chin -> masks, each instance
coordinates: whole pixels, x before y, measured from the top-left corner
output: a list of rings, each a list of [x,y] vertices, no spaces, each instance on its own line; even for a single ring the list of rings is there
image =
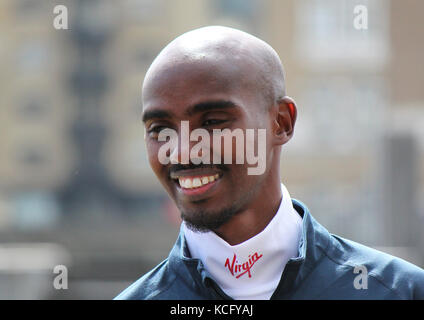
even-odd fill
[[[217,209],[216,207],[212,209],[198,208],[194,209],[180,208],[181,216],[182,220],[186,223],[187,227],[194,231],[200,232],[204,232],[213,231],[218,229],[229,221],[230,221],[232,217],[236,215],[239,211],[236,206],[230,206],[225,208]]]

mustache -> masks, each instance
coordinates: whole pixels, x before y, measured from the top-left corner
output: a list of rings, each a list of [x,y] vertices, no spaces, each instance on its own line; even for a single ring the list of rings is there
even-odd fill
[[[169,175],[179,173],[177,172],[185,170],[204,169],[217,169],[225,172],[229,170],[229,169],[226,165],[220,164],[198,164],[198,165],[190,163],[191,164],[174,164],[169,167]]]

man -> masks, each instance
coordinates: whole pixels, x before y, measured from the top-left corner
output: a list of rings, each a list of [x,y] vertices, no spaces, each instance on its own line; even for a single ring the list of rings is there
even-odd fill
[[[146,130],[145,138],[149,161],[154,172],[179,209],[183,220],[179,237],[168,258],[121,293],[117,299],[424,299],[424,270],[405,261],[331,234],[313,218],[304,204],[291,198],[286,188],[280,181],[280,148],[292,138],[297,114],[295,101],[286,95],[282,65],[277,54],[268,44],[253,36],[238,30],[224,27],[205,27],[184,34],[173,41],[161,51],[147,72],[142,88],[143,119]],[[249,174],[251,163],[234,160],[241,155],[246,155],[252,144],[259,164],[264,163],[263,170],[255,174]],[[238,148],[233,134],[237,129],[246,134],[246,148]],[[211,134],[210,139],[204,133],[201,143],[186,132],[187,124],[192,133],[198,129]],[[231,150],[223,148],[225,139],[230,136]],[[248,139],[248,130],[253,130],[254,134]]]

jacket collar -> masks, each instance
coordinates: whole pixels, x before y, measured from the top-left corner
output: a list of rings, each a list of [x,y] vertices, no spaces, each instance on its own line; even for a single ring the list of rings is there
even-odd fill
[[[307,276],[312,271],[323,256],[330,242],[330,233],[313,218],[305,204],[297,200],[292,199],[293,206],[303,219],[302,224],[302,234],[299,245],[299,252],[298,257],[290,259],[286,265],[279,284],[271,298],[279,297],[283,297],[295,289]],[[214,298],[214,292],[209,289],[213,287],[218,290],[218,294],[223,298],[229,298],[217,287],[208,271],[204,267],[200,260],[191,258],[182,228],[181,229],[178,238],[169,256],[169,265],[171,270],[190,286],[196,285],[207,298]],[[194,288],[192,290],[200,290]]]

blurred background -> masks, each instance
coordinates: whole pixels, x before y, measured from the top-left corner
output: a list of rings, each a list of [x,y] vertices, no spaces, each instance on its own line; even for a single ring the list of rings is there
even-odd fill
[[[277,50],[285,66],[288,92],[297,102],[299,110],[294,138],[283,150],[282,179],[293,197],[302,201],[308,206],[313,216],[331,232],[398,256],[424,268],[424,84],[423,0],[355,0],[168,0],[90,0],[0,0],[0,299],[111,299],[167,256],[177,237],[180,222],[178,213],[156,180],[148,164],[143,139],[144,130],[141,120],[141,85],[148,66],[163,47],[178,35],[195,28],[208,25],[222,25],[240,28],[265,40]],[[53,25],[55,5],[64,5],[68,9],[68,30],[56,30]],[[53,283],[58,274],[53,271],[56,265],[66,265],[68,278],[67,289],[55,289]],[[364,5],[368,13],[367,29],[355,28],[356,5]]]

